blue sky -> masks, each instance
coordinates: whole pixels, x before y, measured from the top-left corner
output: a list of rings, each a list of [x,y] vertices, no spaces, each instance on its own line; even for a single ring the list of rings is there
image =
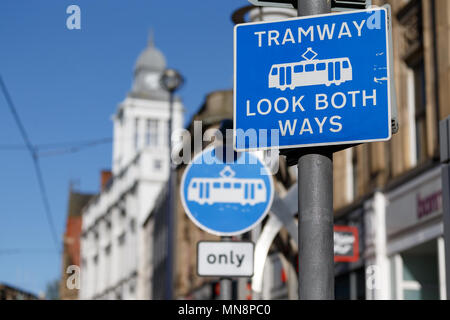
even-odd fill
[[[186,84],[179,93],[187,109],[186,120],[199,108],[209,91],[232,88],[232,47],[233,25],[230,18],[234,10],[249,3],[245,0],[206,1],[92,0],[79,1],[51,0],[40,1],[18,0],[1,0],[0,5],[0,71],[34,145],[99,139],[113,136],[110,118],[131,87],[134,63],[147,43],[149,30],[153,27],[156,46],[164,53],[169,66],[178,69],[186,79]],[[0,282],[5,282],[36,293],[45,290],[46,283],[59,277],[61,273],[61,257],[56,251],[47,222],[30,156],[24,149],[4,149],[5,146],[24,144],[7,106],[5,99],[0,96]],[[110,168],[111,160],[111,144],[105,144],[76,153],[42,158],[41,163],[58,236],[62,237],[64,230],[70,181],[74,182],[77,190],[88,192],[98,192],[100,170]],[[66,25],[66,7],[75,3],[81,7],[81,30],[67,30]],[[4,249],[25,249],[20,253],[5,253]]]

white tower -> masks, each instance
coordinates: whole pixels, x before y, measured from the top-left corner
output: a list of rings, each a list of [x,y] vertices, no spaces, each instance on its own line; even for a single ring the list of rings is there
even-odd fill
[[[162,163],[169,163],[167,145],[169,112],[168,93],[161,87],[159,79],[166,66],[165,56],[154,46],[152,34],[150,37],[147,48],[140,54],[135,65],[133,86],[131,91],[126,98],[119,106],[117,111],[113,118],[114,124],[114,138],[112,171],[114,176],[130,164],[142,150],[148,149],[156,155],[154,166],[157,171],[161,168]],[[173,125],[174,130],[182,127],[183,109],[180,100],[176,99],[174,104]]]
[[[145,268],[144,254],[153,243],[147,243],[142,227],[143,222],[150,215],[156,199],[168,179],[170,163],[168,146],[169,94],[161,88],[159,79],[166,66],[165,57],[154,46],[152,37],[147,47],[141,54],[136,63],[133,83],[131,91],[119,106],[113,118],[114,126],[114,135],[112,167],[113,178],[97,197],[88,203],[83,211],[81,250],[83,275],[80,293],[81,299],[139,299],[148,297],[147,288],[151,280]],[[183,108],[179,99],[175,99],[173,109],[173,130],[181,128],[183,121]]]

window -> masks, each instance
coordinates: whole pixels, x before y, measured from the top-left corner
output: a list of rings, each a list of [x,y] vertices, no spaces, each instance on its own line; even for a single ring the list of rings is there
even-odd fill
[[[303,65],[297,65],[295,66],[294,67],[294,71],[295,73],[299,73],[303,72]]]
[[[275,75],[274,76],[278,74],[278,68],[273,68],[271,74],[271,75]]]
[[[358,196],[358,167],[357,156],[357,152],[356,148],[352,148],[352,175],[353,195],[353,199],[356,199]]]
[[[158,130],[158,120],[148,119],[146,125],[146,145],[149,146],[157,146],[158,144],[158,137],[159,139]]]
[[[338,275],[335,278],[335,300],[365,300],[366,296],[366,290],[365,269],[361,268],[349,272]]]
[[[118,112],[117,119],[119,120],[120,126],[122,126],[124,121],[124,113],[122,107]]]
[[[158,170],[161,169],[162,165],[162,164],[161,160],[157,159],[159,160],[155,160],[154,163],[154,168]]]
[[[111,251],[111,245],[110,244],[106,246],[105,249],[105,255],[108,256],[109,256],[109,255]]]
[[[118,237],[118,244],[122,246],[123,245],[124,245],[126,239],[126,235],[127,234],[123,233]]]
[[[426,102],[428,97],[426,97],[425,84],[424,49],[425,45],[423,36],[424,32],[422,1],[415,0],[404,6],[397,14],[397,19],[403,27],[402,35],[403,41],[401,53],[405,62],[409,69],[409,73],[407,89],[409,122],[412,122],[410,135],[411,165],[422,164],[427,158],[427,137],[426,114]]]
[[[234,183],[234,188],[237,189],[241,189],[242,186],[241,183]]]
[[[309,64],[305,66],[305,70],[306,72],[310,72],[314,71],[314,64]]]
[[[316,67],[317,72],[318,71],[322,71],[326,69],[326,67],[325,63],[318,63]]]
[[[219,182],[215,182],[214,184],[213,182],[213,188],[218,189],[220,189],[220,183]]]
[[[393,299],[406,300],[437,300],[441,298],[440,293],[442,289],[442,280],[439,275],[440,271],[439,260],[442,256],[442,252],[439,252],[438,245],[439,239],[434,239],[427,242],[419,244],[405,251],[400,252],[391,257],[391,294]]]
[[[343,68],[346,69],[350,67],[349,64],[349,62],[347,61],[343,61]]]
[[[414,76],[415,110],[415,119],[416,141],[416,155],[418,164],[422,163],[426,160],[427,156],[427,147],[426,124],[426,111],[425,88],[425,74],[423,58],[417,65],[412,68]]]
[[[231,187],[231,183],[224,183],[224,185],[223,185],[225,189],[230,189]]]

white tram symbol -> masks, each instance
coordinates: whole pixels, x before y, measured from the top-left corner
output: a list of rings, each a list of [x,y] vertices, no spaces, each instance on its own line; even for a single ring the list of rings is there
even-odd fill
[[[302,56],[306,60],[297,62],[272,65],[269,74],[269,80],[268,82],[269,88],[277,88],[283,91],[287,88],[293,90],[298,87],[317,85],[323,85],[330,86],[332,83],[338,86],[344,82],[353,80],[351,61],[346,57],[341,58],[325,59],[321,60],[315,59],[317,55],[310,47]]]
[[[262,179],[241,178],[235,178],[235,172],[227,165],[220,173],[221,177],[215,178],[193,178],[188,185],[187,200],[196,202],[202,205],[206,203],[211,205],[218,203],[235,203],[243,205],[253,205],[266,202],[267,198],[267,192],[265,184]]]

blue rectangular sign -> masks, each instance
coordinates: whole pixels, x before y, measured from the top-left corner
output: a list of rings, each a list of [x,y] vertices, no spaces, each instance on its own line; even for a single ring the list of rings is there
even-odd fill
[[[391,136],[390,77],[388,14],[384,7],[367,10],[289,19],[281,21],[249,23],[236,26],[234,30],[234,142],[236,150],[254,150],[359,143],[390,140]]]

